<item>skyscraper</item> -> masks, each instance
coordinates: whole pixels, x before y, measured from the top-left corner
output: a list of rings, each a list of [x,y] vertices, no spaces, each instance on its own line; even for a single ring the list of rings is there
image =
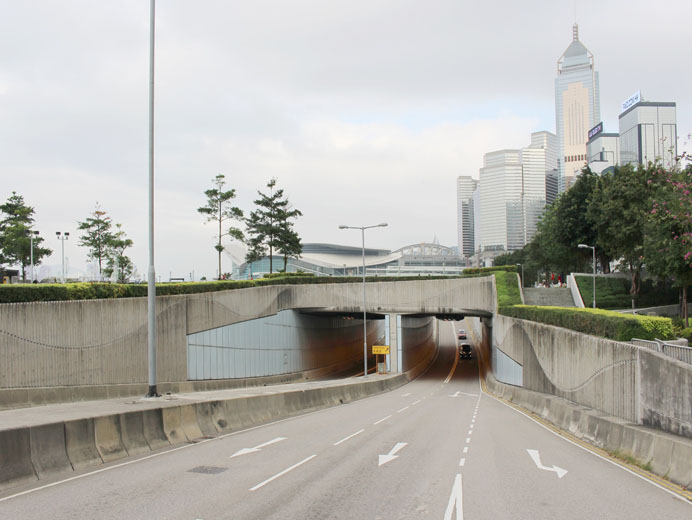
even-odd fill
[[[619,116],[619,126],[620,164],[641,164],[645,165],[651,162],[658,162],[669,168],[674,164],[677,150],[676,102],[648,102],[641,100],[641,96],[638,92],[636,96],[637,102],[623,111]]]
[[[459,176],[457,179],[457,221],[458,251],[460,256],[469,257],[473,256],[475,247],[474,218],[474,202],[473,195],[479,182],[469,176]]]
[[[594,56],[580,41],[578,35],[578,25],[573,25],[573,40],[567,49],[557,62],[557,76],[555,80],[556,130],[558,142],[558,180],[560,193],[569,188],[587,161],[586,143],[588,139],[588,131],[600,121],[600,105],[599,76],[594,67]]]

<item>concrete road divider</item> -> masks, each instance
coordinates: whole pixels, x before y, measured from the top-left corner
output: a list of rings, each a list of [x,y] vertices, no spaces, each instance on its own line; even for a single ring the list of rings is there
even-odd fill
[[[182,427],[181,415],[179,406],[174,407],[168,407],[161,410],[162,411],[163,427],[165,435],[171,445],[175,445],[187,442],[187,438]]]
[[[219,433],[214,423],[213,412],[213,408],[214,402],[200,402],[195,404],[195,407],[197,423],[202,434],[207,437],[213,436]]]
[[[187,439],[191,441],[205,437],[199,426],[197,421],[196,404],[180,405],[181,421],[181,426]]]
[[[67,456],[75,470],[91,467],[103,463],[103,460],[96,446],[94,426],[94,418],[69,421],[64,422],[64,431]]]
[[[98,417],[94,419],[94,427],[96,447],[104,462],[109,462],[123,458],[128,455],[127,451],[122,441],[122,435],[119,415],[109,415],[111,416]]]
[[[34,481],[38,479],[31,460],[30,437],[29,427],[16,429],[0,431],[0,470],[0,489],[4,489]]]
[[[59,423],[47,424],[30,428],[31,459],[33,464],[34,469],[40,479],[58,474],[62,472],[73,471],[73,468],[67,456],[65,436],[64,423]]]
[[[164,431],[162,409],[154,409],[152,410],[145,410],[142,412],[143,416],[144,436],[151,450],[157,450],[171,445]]]
[[[149,452],[150,448],[144,433],[144,415],[142,411],[137,411],[119,415],[119,422],[121,429],[122,443],[129,455],[136,455]]]

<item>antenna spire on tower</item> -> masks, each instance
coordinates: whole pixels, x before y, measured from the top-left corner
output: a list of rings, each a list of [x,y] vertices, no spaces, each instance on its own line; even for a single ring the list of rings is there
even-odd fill
[[[578,36],[578,24],[575,22],[573,26],[573,40],[576,41],[579,39]]]

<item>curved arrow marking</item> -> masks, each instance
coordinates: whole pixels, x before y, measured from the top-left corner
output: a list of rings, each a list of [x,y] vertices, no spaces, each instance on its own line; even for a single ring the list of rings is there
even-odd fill
[[[554,465],[551,467],[544,466],[541,462],[539,453],[537,450],[527,449],[528,453],[538,468],[539,469],[547,471],[555,472],[560,479],[568,473],[568,471],[559,467]]]
[[[407,443],[397,443],[390,451],[387,455],[379,455],[378,463],[378,467],[383,465],[399,457],[395,454],[406,446],[407,446]]]

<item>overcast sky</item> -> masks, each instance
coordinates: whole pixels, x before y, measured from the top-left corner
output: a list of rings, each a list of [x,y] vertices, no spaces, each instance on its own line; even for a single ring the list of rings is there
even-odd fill
[[[575,1],[359,0],[249,1],[159,0],[156,18],[156,271],[161,277],[216,276],[214,228],[195,210],[205,202],[203,192],[220,172],[237,192],[236,205],[249,211],[257,192],[273,177],[304,216],[296,224],[303,241],[360,245],[360,232],[336,229],[339,224],[368,225],[386,221],[390,227],[366,232],[366,245],[392,249],[436,238],[444,245],[456,245],[455,179],[459,175],[478,176],[484,152],[529,145],[531,131],[555,131],[554,86],[557,60],[571,42],[575,11],[582,41],[593,54],[600,75],[601,111],[606,131],[617,131],[620,102],[639,89],[647,101],[676,101],[681,150],[692,127],[692,70],[689,65],[692,1],[635,1]],[[77,223],[91,214],[97,201],[135,242],[130,254],[141,274],[147,271],[147,198],[149,4],[148,0],[0,0],[0,199],[4,202],[14,189],[36,210],[36,227],[54,252],[43,264],[60,266],[60,245],[54,231],[70,231],[65,254],[72,269],[84,270],[87,250],[77,246]],[[224,270],[230,270],[230,259],[224,258]]]

